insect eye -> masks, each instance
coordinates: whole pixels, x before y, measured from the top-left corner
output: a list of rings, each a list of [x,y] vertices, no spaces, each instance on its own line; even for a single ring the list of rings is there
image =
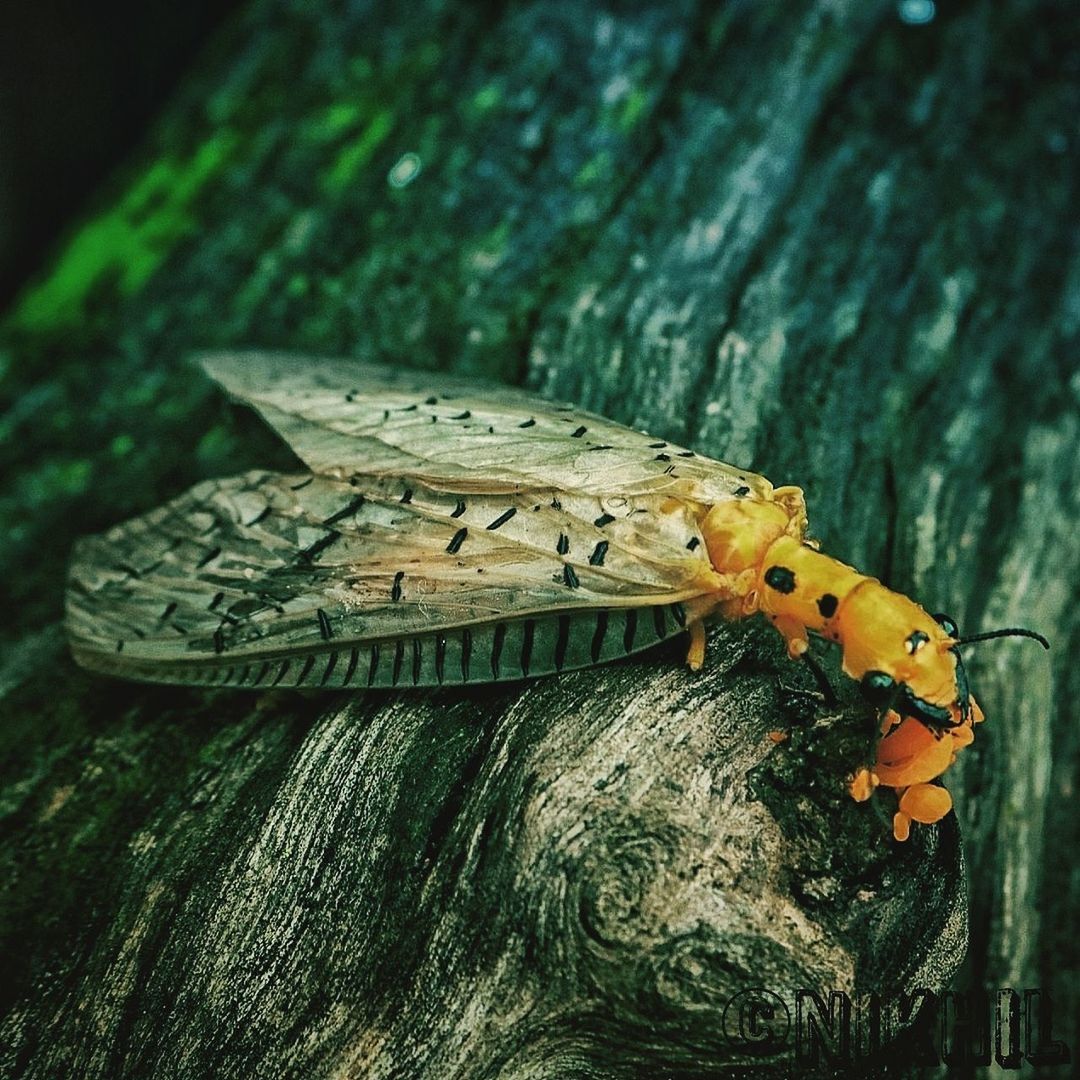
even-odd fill
[[[934,618],[949,637],[959,637],[959,632],[956,622],[949,615],[942,613],[936,613]]]
[[[929,640],[929,636],[922,631],[916,630],[905,639],[905,648],[910,655],[916,654]]]
[[[896,688],[896,681],[884,671],[867,671],[862,678],[860,684],[864,697],[871,702],[878,704],[885,704]]]

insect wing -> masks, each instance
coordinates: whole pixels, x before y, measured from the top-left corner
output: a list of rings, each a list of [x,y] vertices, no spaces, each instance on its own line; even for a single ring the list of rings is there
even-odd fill
[[[661,509],[655,499],[622,500],[615,515],[603,513],[597,498],[570,495],[541,504],[523,496],[449,494],[399,478],[370,481],[365,489],[327,477],[259,472],[202,484],[155,511],[78,544],[69,576],[67,624],[74,652],[85,665],[121,673],[150,664],[165,668],[286,656],[329,647],[327,643],[361,643],[550,612],[674,603],[706,590],[712,575],[694,520],[685,508]]]
[[[314,472],[339,477],[409,475],[432,486],[462,492],[509,492],[535,488],[595,495],[669,495],[706,505],[734,497],[769,498],[773,489],[768,480],[567,405],[554,403],[514,388],[486,385],[459,377],[421,373],[345,360],[327,360],[282,354],[230,353],[200,357],[204,370],[234,397],[254,407]]]

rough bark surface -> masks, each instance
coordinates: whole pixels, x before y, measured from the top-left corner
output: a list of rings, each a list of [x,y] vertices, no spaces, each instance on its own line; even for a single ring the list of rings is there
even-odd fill
[[[1080,253],[1076,228],[1080,17],[1064,2],[957,3],[928,26],[904,25],[893,2],[583,5],[539,0],[510,5],[319,5],[257,0],[210,51],[141,154],[7,315],[0,334],[4,493],[0,500],[0,572],[9,595],[0,678],[3,733],[0,1064],[12,1076],[722,1076],[756,1058],[734,1035],[729,1000],[750,988],[872,991],[1041,985],[1056,995],[1056,1036],[1077,1040],[1076,715],[1078,545]],[[841,779],[865,740],[867,717],[832,664],[845,701],[828,716],[767,626],[718,626],[701,676],[684,671],[679,650],[517,687],[379,695],[211,692],[113,683],[74,668],[59,631],[64,563],[73,538],[149,508],[201,478],[290,460],[254,419],[231,411],[183,359],[192,348],[247,346],[340,353],[520,382],[805,489],[821,547],[955,618],[965,632],[1029,624],[1054,640],[1050,658],[1027,642],[989,642],[970,654],[971,684],[989,719],[949,779],[959,814],[897,846],[872,810],[843,796]],[[795,1071],[790,1038],[751,1070]],[[793,738],[775,747],[765,733],[795,723]],[[899,1066],[913,1041],[883,1054]]]

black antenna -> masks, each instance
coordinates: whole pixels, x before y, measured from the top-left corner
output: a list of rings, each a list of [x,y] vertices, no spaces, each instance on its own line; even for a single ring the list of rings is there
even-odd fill
[[[1006,628],[982,633],[956,640],[956,645],[964,645],[985,640],[1010,636],[1026,637],[1038,641],[1045,649],[1050,650],[1050,643],[1046,638],[1036,632],[1022,628]]]

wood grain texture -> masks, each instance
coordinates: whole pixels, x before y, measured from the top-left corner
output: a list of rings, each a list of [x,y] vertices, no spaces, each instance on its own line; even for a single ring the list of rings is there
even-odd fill
[[[304,5],[259,0],[220,38],[141,153],[85,222],[95,259],[59,252],[52,272],[13,306],[0,330],[3,473],[14,481],[0,505],[0,574],[10,590],[0,682],[2,768],[0,1060],[6,1073],[29,1076],[726,1076],[743,1057],[724,1033],[724,1003],[744,989],[1042,986],[1056,993],[1060,1036],[1077,1048],[1076,851],[1076,628],[1080,262],[1075,227],[1078,16],[1063,2],[962,3],[923,28],[903,26],[892,3],[647,4],[590,10],[550,1],[504,7]],[[973,648],[970,678],[988,722],[949,780],[960,813],[901,848],[886,842],[875,814],[838,793],[840,763],[863,733],[856,703],[774,748],[766,731],[810,716],[811,687],[766,626],[718,627],[699,678],[682,670],[680,650],[515,688],[333,698],[133,686],[80,673],[56,633],[64,563],[72,541],[165,501],[201,478],[296,464],[254,421],[230,413],[182,359],[191,349],[242,346],[334,353],[486,375],[532,387],[807,490],[812,527],[826,550],[955,618],[965,632],[1028,624],[1053,640],[1051,658],[1022,641]],[[423,167],[405,188],[386,179],[408,151]]]

